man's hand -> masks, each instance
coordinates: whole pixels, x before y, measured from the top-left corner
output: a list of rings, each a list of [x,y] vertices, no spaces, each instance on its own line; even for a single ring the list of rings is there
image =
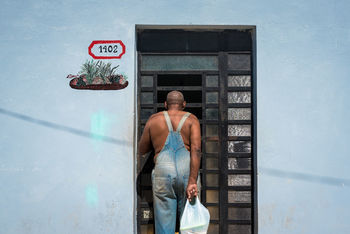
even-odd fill
[[[198,193],[197,184],[188,184],[186,189],[187,199],[189,199],[190,202],[192,198],[198,195]]]

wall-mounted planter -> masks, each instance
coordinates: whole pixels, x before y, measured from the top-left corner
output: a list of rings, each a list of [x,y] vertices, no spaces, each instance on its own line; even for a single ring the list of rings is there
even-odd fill
[[[70,81],[70,87],[76,89],[81,89],[102,90],[117,90],[126,88],[128,85],[128,81],[124,80],[125,81],[121,82],[119,76],[116,76],[108,77],[108,83],[104,83],[102,79],[98,77],[94,78],[93,83],[91,84],[86,84],[88,83],[86,79],[84,76],[80,76],[75,78]],[[69,76],[66,78],[70,78]],[[112,81],[115,80],[116,82]]]
[[[81,89],[102,90],[116,90],[123,89],[128,86],[127,76],[115,73],[115,70],[118,66],[112,68],[110,63],[105,64],[101,61],[96,62],[92,60],[93,61],[87,61],[83,64],[80,72],[78,73],[81,75],[74,75],[70,74],[66,77],[73,80],[70,81],[70,87],[76,89]]]

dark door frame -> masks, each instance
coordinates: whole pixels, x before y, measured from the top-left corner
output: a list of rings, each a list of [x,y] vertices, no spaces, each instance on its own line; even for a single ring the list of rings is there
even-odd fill
[[[252,226],[252,233],[258,234],[258,196],[257,191],[258,187],[257,180],[257,118],[257,86],[256,39],[256,26],[226,25],[135,25],[136,53],[136,78],[135,97],[137,97],[135,101],[135,126],[135,156],[136,158],[136,149],[139,136],[141,132],[139,126],[141,125],[139,108],[140,98],[138,94],[140,93],[140,55],[139,48],[140,50],[139,32],[147,30],[174,30],[190,32],[219,32],[227,30],[242,31],[249,31],[251,47],[250,49],[251,59],[251,100],[252,98],[251,107],[252,114],[251,123],[251,154],[252,166],[251,170],[252,214],[251,224]],[[193,51],[182,51],[181,45],[177,48],[171,48],[165,52],[171,54],[180,54],[184,53],[188,54],[197,53],[218,53],[219,61],[219,65],[227,64],[227,53],[245,52],[243,51],[231,51],[235,49],[224,43],[217,43],[216,48],[210,48],[210,50],[214,50],[218,49],[219,51],[200,51],[200,48],[193,45]],[[219,96],[219,109],[222,110],[219,115],[220,120],[227,123],[227,112],[223,111],[228,109],[227,100],[227,75],[229,72],[225,66],[219,68],[220,89]],[[220,186],[220,190],[225,190],[220,193],[220,200],[227,201],[227,186]],[[218,131],[224,137],[220,140],[224,142],[228,142],[227,129],[225,127]],[[228,233],[227,225],[226,220],[220,219],[218,223],[222,226],[227,227],[220,229],[222,233]],[[227,179],[228,170],[224,167],[220,169],[220,179]],[[135,230],[139,232],[138,228],[140,223],[140,218],[138,213],[135,225]],[[135,204],[137,204],[134,209],[137,215],[137,209],[140,209],[136,193],[135,194]],[[220,217],[227,217],[227,210],[220,209]],[[227,143],[221,144],[221,152],[227,152]],[[152,90],[155,91],[156,83],[156,78],[155,76]],[[205,99],[205,89],[202,83],[203,89],[203,99]],[[208,39],[215,38],[215,34],[211,34]],[[138,170],[135,166],[135,179],[137,176]],[[153,107],[154,111],[158,110],[156,105]],[[223,160],[224,165],[227,165],[227,161]],[[154,53],[151,51],[146,51],[146,53]],[[192,46],[187,44],[186,48]],[[157,54],[163,51],[156,51]],[[184,36],[181,40],[186,40]],[[227,224],[237,224],[230,222]],[[193,38],[190,34],[188,37]],[[138,169],[141,166],[137,165]],[[221,51],[226,49],[228,51]],[[219,38],[222,42],[223,40]]]

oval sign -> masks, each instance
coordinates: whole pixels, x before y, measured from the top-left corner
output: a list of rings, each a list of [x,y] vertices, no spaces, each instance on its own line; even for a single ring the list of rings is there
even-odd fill
[[[88,48],[89,55],[90,55],[95,59],[120,59],[125,52],[125,46],[121,40],[99,40],[97,41],[92,41],[92,42]]]

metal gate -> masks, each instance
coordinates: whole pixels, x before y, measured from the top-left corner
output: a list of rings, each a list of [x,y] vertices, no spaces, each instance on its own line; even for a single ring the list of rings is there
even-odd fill
[[[154,26],[136,26],[137,40],[138,77],[137,82],[138,124],[138,136],[140,137],[144,126],[148,118],[152,114],[162,110],[167,93],[172,90],[178,90],[182,92],[187,102],[186,110],[196,115],[201,122],[202,140],[201,181],[202,185],[201,196],[202,203],[209,209],[211,216],[210,224],[208,233],[239,233],[244,234],[257,233],[257,209],[256,156],[256,114],[255,33],[255,27],[224,28],[220,26],[207,28],[203,26],[195,26],[179,28],[181,26],[162,26],[162,30]],[[137,176],[137,221],[138,233],[153,233],[152,191],[150,175],[153,166],[152,155],[146,160],[138,159]]]

